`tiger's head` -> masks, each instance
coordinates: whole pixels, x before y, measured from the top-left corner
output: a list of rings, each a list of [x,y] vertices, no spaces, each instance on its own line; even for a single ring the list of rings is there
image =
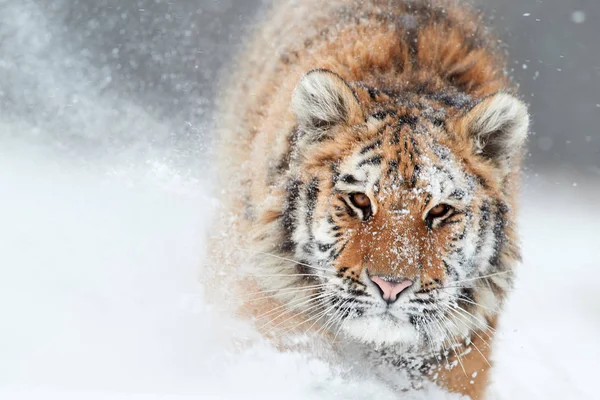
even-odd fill
[[[279,295],[290,307],[301,304],[310,316],[309,321],[317,321],[364,342],[430,348],[457,337],[468,337],[470,331],[486,328],[493,318],[510,283],[512,267],[519,256],[513,224],[515,183],[529,123],[527,107],[510,93],[501,92],[476,99],[433,81],[424,84],[383,89],[366,83],[348,83],[335,73],[325,70],[315,70],[305,74],[292,95],[292,109],[297,126],[290,140],[290,153],[286,162],[284,199],[276,223],[280,232],[276,251],[283,257],[295,261],[286,265],[279,264],[279,273],[290,275]],[[310,288],[310,296],[300,295],[289,288]]]

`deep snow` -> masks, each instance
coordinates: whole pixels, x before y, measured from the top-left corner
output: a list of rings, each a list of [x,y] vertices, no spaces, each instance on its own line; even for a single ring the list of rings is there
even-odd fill
[[[87,166],[54,156],[33,146],[2,140],[0,154],[0,313],[2,320],[0,340],[0,399],[240,398],[344,398],[394,398],[385,387],[371,380],[342,378],[336,368],[298,354],[281,354],[260,341],[249,349],[236,350],[233,338],[257,337],[243,322],[213,313],[203,302],[198,281],[204,252],[203,239],[214,203],[205,182],[183,177],[179,171],[140,159],[126,165],[105,162]],[[573,187],[532,175],[527,181],[522,218],[525,261],[502,323],[496,354],[495,388],[503,399],[534,399],[595,398],[595,370],[600,354],[597,338],[600,333],[600,298],[596,287],[600,274],[595,256],[600,218],[595,206],[591,182]]]

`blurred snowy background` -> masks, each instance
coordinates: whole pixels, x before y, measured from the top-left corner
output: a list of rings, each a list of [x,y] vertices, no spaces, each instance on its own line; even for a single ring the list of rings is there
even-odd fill
[[[385,388],[366,378],[346,378],[337,369],[299,354],[280,354],[263,343],[238,352],[233,339],[254,335],[242,322],[214,314],[203,302],[198,281],[204,252],[203,239],[213,207],[206,157],[210,149],[211,110],[218,75],[261,8],[256,0],[0,0],[0,399],[214,399],[394,398]],[[494,387],[500,399],[598,399],[595,377],[600,353],[600,263],[596,254],[600,233],[600,29],[600,3],[596,0],[479,0],[511,51],[513,72],[530,104],[534,123],[521,210],[525,261],[501,327],[495,360]]]

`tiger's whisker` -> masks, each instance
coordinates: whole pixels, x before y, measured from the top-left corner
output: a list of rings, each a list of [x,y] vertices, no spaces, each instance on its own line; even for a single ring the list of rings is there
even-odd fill
[[[472,341],[471,342],[471,343],[483,358],[486,363],[487,363],[490,368],[492,366],[476,344]],[[468,329],[479,337],[488,348],[490,348],[490,346],[475,330],[470,328],[467,326]],[[458,329],[458,326],[450,319],[446,317],[443,318],[445,318],[451,323]]]
[[[306,294],[310,296],[318,294],[319,290],[325,289],[323,288],[313,288],[309,289],[304,289],[292,290],[285,292],[278,292],[280,291],[265,294],[264,296],[259,296],[251,298],[244,299],[244,302],[247,303],[258,302],[262,300],[272,299],[278,302],[278,296],[283,295],[299,295]]]
[[[430,317],[432,317],[434,322],[436,323],[438,331],[444,338],[448,335],[446,334],[445,334],[442,326],[442,322],[440,320],[437,316],[437,315],[434,314]],[[446,364],[447,367],[449,367],[448,356],[449,352],[445,344],[445,340],[441,340],[441,346],[444,352],[444,357]],[[435,354],[435,349],[434,352]]]
[[[289,313],[296,311],[301,307],[312,302],[316,302],[315,306],[320,306],[320,301],[328,298],[334,296],[330,294],[323,294],[316,298],[312,297],[308,299],[301,299],[304,301],[297,303],[291,307],[287,304],[285,305],[287,308],[277,316],[271,319],[262,326],[265,327],[270,324]],[[305,312],[305,310],[300,309],[300,311],[293,315],[295,316],[299,315]],[[309,307],[313,309],[313,306]]]
[[[491,340],[494,338],[486,331],[490,331],[495,334],[495,330],[485,322],[485,330],[478,327],[482,321],[478,319],[470,313],[458,306],[451,306],[450,311],[452,309],[457,316],[461,316],[461,312],[464,317],[462,318],[468,318],[469,323],[476,326],[481,332],[485,333],[489,340]]]
[[[344,304],[345,304],[350,300],[347,300],[339,306],[336,305],[336,309],[333,317],[330,319],[330,323],[329,323],[324,326],[323,327],[323,331],[324,331],[331,326],[335,325],[337,323],[338,319],[342,319],[343,313],[342,308]]]
[[[241,273],[241,275],[249,276],[254,277],[311,277],[318,278],[322,277],[322,276],[314,274],[305,274],[293,273],[287,274],[283,273],[279,274],[261,274],[245,273]]]
[[[340,316],[340,323],[338,328],[334,336],[333,341],[335,343],[338,336],[342,328],[345,321],[345,319],[343,316],[343,311],[342,313]],[[340,307],[341,310],[345,305],[346,305],[352,302],[352,300],[351,299],[347,299]],[[349,310],[349,309],[345,310],[344,311],[345,312]]]
[[[476,302],[472,301],[468,298],[464,296],[460,295],[459,294],[458,300],[470,304],[480,307],[489,311],[498,313],[501,310],[497,309],[492,309],[488,307],[482,305]]]
[[[468,282],[483,279],[484,279],[496,276],[503,275],[513,272],[514,271],[506,270],[508,271],[503,271],[486,275],[472,278],[462,280],[454,281],[454,283],[457,283]]]
[[[317,301],[323,298],[326,298],[334,295],[327,293],[322,293],[316,296],[311,295],[295,300],[290,303],[286,303],[279,306],[271,310],[256,317],[258,320],[265,317],[279,309],[284,308],[289,309],[283,313],[284,316],[286,312],[293,311],[295,309],[309,303],[313,301]],[[272,321],[276,319],[272,319]]]
[[[337,306],[334,305],[330,307],[323,311],[322,315],[316,320],[313,323],[308,329],[307,331],[311,330],[314,326],[320,320],[332,310]]]
[[[317,270],[319,270],[327,272],[331,272],[331,271],[327,269],[314,266],[281,256],[269,253],[256,250],[242,248],[235,245],[234,246],[234,247],[240,250],[273,257],[281,260],[290,262]]]
[[[448,339],[450,342],[452,346],[451,347],[454,353],[457,357],[457,359],[466,377],[468,375],[467,374],[462,361],[461,356],[457,350],[457,349],[461,348],[455,340],[455,337],[456,333],[461,333],[459,332],[454,332],[454,333],[450,331],[450,327],[445,323],[442,323],[442,326],[447,333],[448,335]],[[443,313],[439,313],[440,318],[444,318]]]
[[[322,283],[322,284],[302,286],[298,287],[287,287],[275,289],[263,290],[258,290],[254,292],[246,293],[245,296],[250,296],[258,294],[271,293],[275,292],[276,293],[290,293],[300,291],[307,291],[316,289],[326,287],[334,285],[330,283]]]
[[[303,310],[303,311],[296,313],[281,321],[277,324],[273,326],[268,330],[264,333],[267,334],[269,333],[286,322],[293,319],[306,312],[306,310]],[[312,310],[318,308],[319,306],[320,305],[316,304],[312,306],[307,310]],[[266,324],[267,325],[274,321],[275,320],[273,320]]]

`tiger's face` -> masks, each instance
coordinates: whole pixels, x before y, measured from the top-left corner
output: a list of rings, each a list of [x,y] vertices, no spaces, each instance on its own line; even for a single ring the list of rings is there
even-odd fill
[[[295,90],[292,105],[299,124],[283,215],[287,246],[316,289],[313,302],[328,327],[365,342],[400,345],[436,350],[445,343],[466,336],[471,330],[486,328],[490,311],[496,309],[510,278],[510,267],[502,257],[511,247],[511,199],[506,188],[528,129],[526,106],[514,97],[501,93],[479,102],[463,97],[452,100],[419,95],[419,100],[367,91],[369,106],[340,77],[328,71],[313,71],[306,75]]]

